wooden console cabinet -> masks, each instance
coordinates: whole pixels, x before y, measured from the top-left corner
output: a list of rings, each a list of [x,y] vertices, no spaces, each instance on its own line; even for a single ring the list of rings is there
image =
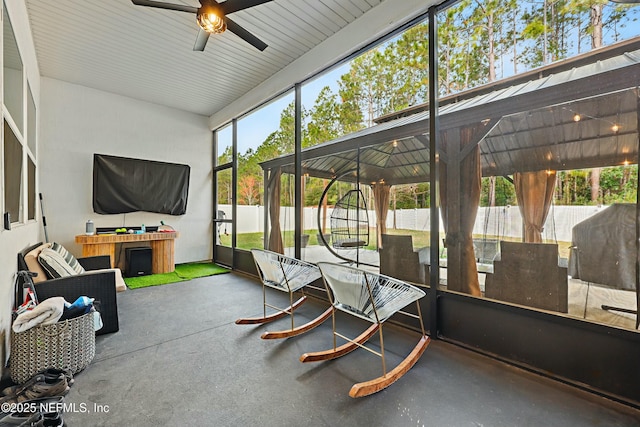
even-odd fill
[[[111,266],[115,268],[115,260],[116,244],[130,242],[150,242],[152,253],[152,273],[165,273],[175,271],[175,261],[174,257],[175,249],[175,240],[179,235],[175,232],[158,232],[138,234],[117,234],[79,235],[75,236],[75,242],[82,245],[82,257],[105,255],[110,255]]]

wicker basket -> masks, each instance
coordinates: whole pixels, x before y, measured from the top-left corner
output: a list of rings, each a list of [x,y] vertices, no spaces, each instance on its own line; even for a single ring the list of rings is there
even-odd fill
[[[20,384],[25,382],[38,372],[48,368],[66,369],[74,374],[89,366],[95,355],[95,334],[92,312],[79,317],[62,321],[55,324],[35,327],[23,332],[17,333],[11,331],[11,348],[10,363],[11,379],[16,383]]]

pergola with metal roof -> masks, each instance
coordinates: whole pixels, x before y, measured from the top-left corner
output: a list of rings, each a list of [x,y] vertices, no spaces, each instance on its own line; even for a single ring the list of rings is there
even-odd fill
[[[525,225],[524,242],[541,242],[541,229],[548,211],[555,182],[555,171],[638,163],[638,117],[640,98],[640,37],[597,50],[511,78],[441,99],[439,111],[439,141],[440,195],[441,211],[447,235],[448,264],[461,267],[448,270],[448,288],[480,296],[471,231],[479,204],[481,176],[514,176],[519,205]],[[314,177],[331,178],[371,185],[375,193],[385,195],[393,185],[428,182],[431,177],[429,158],[429,111],[425,105],[384,118],[379,124],[301,151],[302,173]],[[261,163],[266,178],[274,171],[294,174],[294,154]],[[388,206],[376,207],[376,215],[385,219]],[[383,220],[378,222],[378,233],[384,232]]]

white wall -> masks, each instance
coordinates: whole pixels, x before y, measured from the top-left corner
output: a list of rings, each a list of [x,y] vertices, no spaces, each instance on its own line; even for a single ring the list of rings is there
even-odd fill
[[[134,225],[156,225],[161,219],[173,226],[181,233],[176,242],[176,262],[210,259],[212,242],[211,179],[212,137],[205,117],[134,100],[46,78],[41,79],[24,0],[5,0],[36,106],[38,122],[38,145],[36,149],[36,190],[43,194],[49,240],[56,240],[68,247],[77,256],[82,251],[74,242],[74,236],[83,232],[86,220],[91,219],[99,226]],[[129,157],[189,164],[191,168],[189,197],[186,214],[178,217],[148,213],[102,216],[93,213],[91,204],[92,186],[92,156],[94,152]],[[44,239],[40,210],[38,205],[35,221],[14,225],[10,231],[0,229],[0,311],[0,367],[3,375],[8,346],[14,278],[17,267],[17,252]]]
[[[0,336],[4,336],[4,340],[0,339],[0,369],[4,375],[5,359],[8,355],[9,330],[11,322],[11,309],[13,301],[13,286],[15,273],[17,269],[17,252],[41,239],[39,223],[35,221],[31,221],[25,224],[18,224],[13,226],[12,230],[5,230],[0,226],[0,260],[2,267],[0,271]],[[23,0],[5,0],[7,11],[10,17],[26,73],[37,107],[39,100],[40,92],[39,71],[25,5]]]
[[[144,102],[48,78],[41,78],[40,160],[39,169],[49,240],[60,242],[76,256],[81,256],[81,247],[74,242],[74,236],[84,233],[86,220],[92,219],[97,227],[159,225],[161,220],[179,230],[180,236],[176,241],[175,263],[211,259],[212,233],[212,185],[211,180],[212,158],[212,135],[207,124],[207,117]],[[191,167],[189,194],[186,215],[179,216],[142,212],[113,215],[97,215],[92,208],[92,170],[94,153],[185,164]]]

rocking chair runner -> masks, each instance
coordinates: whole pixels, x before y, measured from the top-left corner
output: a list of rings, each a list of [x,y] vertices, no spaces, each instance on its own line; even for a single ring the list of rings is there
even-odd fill
[[[267,339],[274,339],[292,337],[298,335],[314,328],[330,317],[333,308],[328,309],[315,319],[299,327],[295,327],[294,320],[294,311],[305,302],[307,297],[304,295],[295,302],[293,300],[293,294],[321,277],[320,271],[315,265],[277,253],[266,250],[254,249],[251,250],[263,287],[263,317],[255,318],[243,318],[236,320],[235,324],[261,324],[273,321],[289,315],[291,319],[291,329],[275,332],[264,332],[260,338]],[[290,306],[284,309],[266,303],[266,287],[289,293]],[[267,316],[267,307],[278,310]]]
[[[319,352],[307,353],[301,356],[301,363],[334,359],[361,347],[381,357],[382,363],[383,375],[370,381],[355,384],[351,389],[349,395],[354,398],[368,395],[384,389],[402,377],[418,360],[428,345],[430,338],[426,336],[418,299],[425,297],[425,292],[409,284],[386,276],[339,264],[320,262],[318,266],[322,274],[332,306],[333,322],[333,349]],[[382,325],[395,313],[400,313],[413,318],[419,319],[422,335],[418,343],[407,357],[391,371],[386,371]],[[370,327],[357,338],[351,339],[337,332],[335,325],[335,309],[337,309],[372,323]],[[380,342],[380,353],[369,348],[363,344],[379,330]],[[417,315],[401,310],[412,302],[416,302]],[[338,348],[336,344],[336,336],[348,342]]]

